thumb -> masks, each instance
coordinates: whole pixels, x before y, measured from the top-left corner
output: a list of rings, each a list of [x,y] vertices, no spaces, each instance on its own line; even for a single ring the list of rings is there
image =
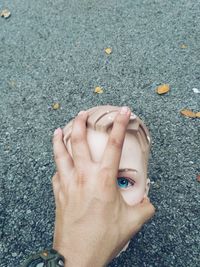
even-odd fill
[[[52,184],[53,190],[55,201],[57,201],[59,189],[60,189],[60,180],[58,172],[55,172],[55,173],[52,178]]]
[[[128,227],[129,235],[131,236],[138,232],[145,223],[152,218],[155,213],[155,208],[150,201],[148,197],[145,197],[142,202],[134,206],[128,206]]]

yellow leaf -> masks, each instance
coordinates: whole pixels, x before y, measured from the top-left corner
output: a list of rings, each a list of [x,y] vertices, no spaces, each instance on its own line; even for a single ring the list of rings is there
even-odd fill
[[[11,16],[11,12],[7,9],[5,9],[1,11],[0,16],[5,18],[9,18]]]
[[[102,93],[103,93],[103,89],[100,87],[96,87],[94,92],[99,94]]]
[[[16,85],[16,81],[15,80],[11,80],[9,83],[9,84],[11,87],[15,87]]]
[[[110,54],[112,53],[112,48],[105,48],[105,53],[109,55]]]
[[[181,43],[180,48],[185,49],[188,47],[186,44],[182,44]]]
[[[185,109],[184,109],[180,111],[181,114],[187,117],[194,118],[196,117],[196,113],[193,112],[193,111]]]
[[[158,86],[156,90],[157,93],[159,94],[163,94],[167,93],[170,89],[169,84],[163,84],[159,86]]]
[[[58,103],[54,103],[52,106],[53,109],[56,110],[60,108],[60,104]]]
[[[197,112],[196,115],[196,117],[200,118],[200,112]]]

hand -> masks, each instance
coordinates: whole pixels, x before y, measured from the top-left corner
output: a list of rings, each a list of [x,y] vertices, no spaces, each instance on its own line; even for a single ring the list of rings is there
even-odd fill
[[[130,206],[126,204],[118,189],[116,181],[126,129],[130,116],[130,109],[127,114],[117,114],[101,161],[96,163],[91,159],[90,152],[86,137],[86,121],[88,116],[87,112],[78,116],[74,119],[71,137],[71,141],[73,160],[68,152],[63,142],[63,134],[61,129],[59,128],[53,138],[53,145],[54,155],[57,171],[52,179],[56,208],[56,216],[54,233],[53,248],[57,250],[65,257],[66,261],[65,267],[102,267],[109,263],[120,251],[132,236],[138,232],[144,223],[148,221],[154,214],[155,210],[148,198],[144,199],[141,203],[134,206]]]

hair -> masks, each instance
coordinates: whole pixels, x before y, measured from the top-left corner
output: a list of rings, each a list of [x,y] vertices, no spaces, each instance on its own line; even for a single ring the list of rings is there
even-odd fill
[[[101,105],[103,106],[98,106],[91,108],[87,110],[88,113],[88,117],[86,126],[91,129],[97,131],[109,133],[109,132],[112,128],[115,117],[119,111],[121,107],[108,105]],[[140,144],[144,157],[146,165],[147,167],[148,163],[150,146],[151,146],[151,139],[150,134],[147,128],[141,119],[136,115],[132,112],[130,118],[129,123],[127,127],[127,132],[131,134],[135,133]],[[71,135],[72,129],[72,127],[74,119],[72,119],[63,129],[64,138],[63,139],[64,143],[67,148],[67,142]]]

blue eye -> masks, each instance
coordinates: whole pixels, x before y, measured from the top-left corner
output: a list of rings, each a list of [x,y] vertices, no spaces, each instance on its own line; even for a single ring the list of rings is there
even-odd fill
[[[120,188],[126,188],[130,186],[133,186],[134,182],[129,181],[127,178],[123,177],[118,177],[117,179],[117,183]]]

